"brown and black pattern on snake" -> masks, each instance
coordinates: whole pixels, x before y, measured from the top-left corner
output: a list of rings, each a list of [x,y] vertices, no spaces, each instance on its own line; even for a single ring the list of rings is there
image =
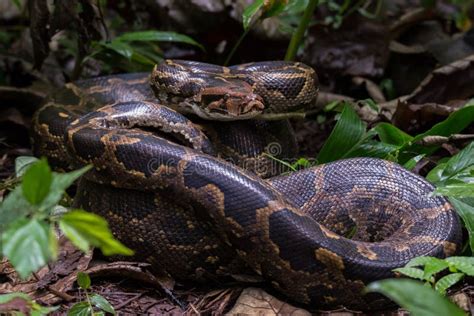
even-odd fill
[[[460,222],[454,210],[444,198],[429,196],[434,188],[422,178],[391,162],[368,158],[344,160],[265,180],[228,162],[205,152],[207,140],[201,130],[179,114],[156,103],[141,85],[142,80],[137,74],[134,80],[126,81],[127,76],[102,78],[95,81],[69,85],[37,113],[34,123],[35,143],[38,153],[70,161],[68,165],[92,164],[94,168],[81,179],[75,204],[106,216],[119,239],[136,250],[142,259],[151,263],[158,269],[177,277],[198,279],[236,273],[253,273],[262,277],[290,299],[314,307],[341,305],[357,308],[378,308],[382,303],[377,296],[362,296],[361,291],[368,282],[393,276],[392,269],[402,266],[412,258],[423,255],[446,257],[458,250],[461,242]],[[302,74],[308,74],[307,67],[297,63],[273,62],[224,68],[195,62],[168,61],[154,69],[152,84],[157,88],[156,68],[176,66],[179,73],[192,65],[195,69],[181,76],[200,80],[213,71],[224,89],[214,94],[225,96],[225,90],[247,72],[271,73],[280,86],[263,83],[261,77],[250,78],[242,87],[255,93],[257,85],[267,91],[261,97],[266,103],[274,97],[277,112],[281,96],[292,101],[297,94],[303,100],[313,100],[317,89],[305,91],[308,82],[316,83],[310,74],[304,84],[295,79],[286,85],[299,91],[292,94],[281,88],[288,78],[301,78]],[[167,85],[174,85],[176,89],[185,84],[169,74],[163,76]],[[223,111],[217,117],[236,115]],[[238,154],[252,151],[234,150]],[[112,92],[118,85],[122,91]]]

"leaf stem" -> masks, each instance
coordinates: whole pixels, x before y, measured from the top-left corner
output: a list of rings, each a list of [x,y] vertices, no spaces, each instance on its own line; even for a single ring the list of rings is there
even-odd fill
[[[290,61],[294,60],[299,46],[301,42],[305,32],[311,20],[314,11],[319,1],[317,0],[310,0],[306,8],[295,33],[293,34],[291,39],[285,56],[285,60]]]
[[[227,66],[235,53],[238,47],[239,47],[243,40],[251,29],[253,25],[252,23],[242,34],[234,45],[232,49],[228,55],[224,63],[224,66]]]

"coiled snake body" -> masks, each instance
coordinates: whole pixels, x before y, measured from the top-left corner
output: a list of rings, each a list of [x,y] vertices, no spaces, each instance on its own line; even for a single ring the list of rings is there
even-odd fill
[[[393,276],[392,269],[402,266],[412,258],[424,255],[444,257],[457,252],[461,239],[459,218],[445,198],[429,196],[434,188],[422,178],[391,162],[368,158],[347,159],[264,180],[254,173],[268,175],[274,172],[249,172],[221,158],[248,155],[237,164],[257,160],[257,165],[266,161],[258,159],[270,139],[292,145],[287,135],[266,136],[273,126],[257,120],[241,121],[237,120],[264,117],[266,113],[293,111],[314,104],[317,93],[317,80],[313,69],[299,63],[271,62],[249,64],[227,68],[194,62],[166,61],[154,68],[150,81],[154,95],[148,85],[148,76],[143,74],[118,75],[83,81],[68,85],[51,96],[34,118],[33,136],[36,154],[47,156],[54,165],[65,169],[82,164],[94,164],[94,169],[84,176],[79,185],[76,204],[106,217],[117,237],[137,252],[141,259],[151,263],[157,269],[179,278],[208,279],[231,275],[254,273],[261,276],[290,299],[315,307],[341,305],[360,308],[378,308],[382,303],[377,296],[362,296],[361,291],[368,282]],[[165,104],[181,112],[192,113],[203,119],[235,122],[217,123],[214,132],[229,151],[224,157],[202,130]],[[240,131],[242,135],[234,136],[230,130]],[[275,123],[280,130],[287,123]]]

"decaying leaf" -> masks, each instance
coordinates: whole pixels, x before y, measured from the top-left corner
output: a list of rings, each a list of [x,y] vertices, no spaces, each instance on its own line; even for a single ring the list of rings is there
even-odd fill
[[[386,35],[387,31],[386,25],[372,20],[368,20],[356,14],[346,18],[340,28],[336,29],[325,28],[321,26],[315,26],[310,30],[304,54],[302,60],[308,64],[316,67],[319,74],[330,74],[360,76],[380,76],[383,72],[388,57],[389,49],[389,39]]]
[[[293,306],[281,301],[262,290],[257,288],[246,288],[239,297],[234,307],[229,311],[227,315],[256,315],[254,314],[263,315],[282,315],[305,316],[312,315],[308,311]]]
[[[445,104],[451,100],[457,100],[469,98],[470,96],[474,95],[474,85],[472,84],[474,80],[474,55],[470,55],[470,56],[437,69],[425,78],[419,86],[411,95],[406,102],[413,104],[422,104],[430,102],[434,103]]]
[[[393,123],[397,126],[404,130],[412,133],[421,131],[446,117],[457,109],[465,104],[467,99],[474,95],[474,86],[472,83],[474,80],[474,54],[470,56],[439,68],[430,73],[413,92],[404,100],[399,102],[393,117]]]

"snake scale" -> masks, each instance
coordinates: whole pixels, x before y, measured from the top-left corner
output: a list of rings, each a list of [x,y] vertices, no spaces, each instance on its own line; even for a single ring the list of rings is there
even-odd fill
[[[106,217],[115,235],[155,269],[181,279],[219,280],[229,276],[258,275],[291,300],[315,307],[343,305],[354,308],[376,309],[384,305],[384,300],[376,294],[362,295],[361,291],[368,282],[394,276],[392,269],[405,265],[412,258],[423,255],[445,257],[460,250],[461,228],[457,215],[445,198],[430,195],[434,188],[422,178],[389,161],[369,158],[354,158],[321,165],[285,175],[261,178],[275,173],[255,169],[256,165],[267,164],[268,158],[259,160],[269,141],[283,144],[282,148],[295,146],[289,135],[281,132],[289,127],[287,122],[269,122],[261,120],[268,113],[292,112],[316,104],[318,80],[313,69],[300,63],[274,61],[225,67],[195,62],[167,60],[156,66],[151,75],[143,74],[114,75],[70,83],[50,96],[33,119],[33,139],[35,154],[46,156],[56,168],[67,169],[87,164],[95,167],[80,180],[75,204]],[[289,157],[294,150],[282,151],[282,157]],[[253,163],[248,171],[243,169],[249,161]]]

